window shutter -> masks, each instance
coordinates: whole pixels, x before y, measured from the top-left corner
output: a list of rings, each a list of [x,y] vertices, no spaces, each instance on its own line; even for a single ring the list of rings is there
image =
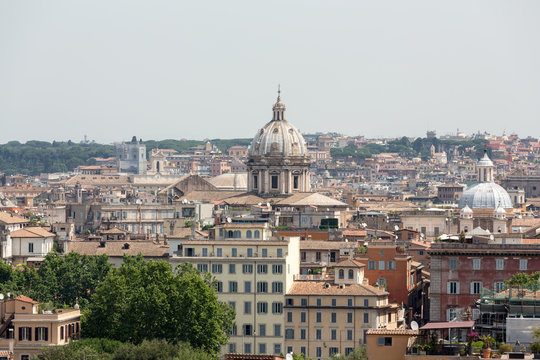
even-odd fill
[[[450,309],[447,309],[446,312],[446,321],[450,321],[451,320],[450,317]]]
[[[40,328],[36,327],[35,330],[35,339],[36,341],[40,339],[39,338],[38,329]]]
[[[48,328],[45,328],[45,339],[43,340],[48,341]]]
[[[470,285],[470,294],[474,294],[474,282],[471,282]]]
[[[450,286],[451,287],[450,285],[452,284],[449,282],[447,282],[447,294],[450,294],[451,292]]]
[[[460,283],[458,282],[456,282],[456,294],[460,294]]]

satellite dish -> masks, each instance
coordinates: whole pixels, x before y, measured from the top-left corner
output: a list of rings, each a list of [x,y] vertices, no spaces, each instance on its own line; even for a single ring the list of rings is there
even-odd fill
[[[293,360],[293,357],[291,353],[287,353],[285,357],[286,360]]]
[[[348,240],[349,239],[345,238],[345,242],[348,242]]]
[[[394,229],[395,227],[395,231],[398,231],[399,230],[399,226],[397,225],[395,225]]]
[[[412,321],[410,325],[412,330],[418,330],[419,328],[419,326],[417,322],[416,321]]]
[[[226,220],[228,223],[232,223],[232,219],[229,217],[228,216]]]
[[[0,300],[3,300],[4,299],[4,295],[2,294],[0,294]]]

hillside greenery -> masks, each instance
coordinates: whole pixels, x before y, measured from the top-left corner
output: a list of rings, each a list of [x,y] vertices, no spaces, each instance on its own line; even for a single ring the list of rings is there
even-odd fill
[[[82,165],[95,165],[95,158],[106,158],[115,156],[115,145],[93,143],[87,144],[76,143],[71,141],[62,142],[33,141],[23,143],[16,141],[11,141],[5,144],[0,144],[0,172],[9,175],[17,174],[30,175],[38,175],[42,173],[69,172]],[[168,139],[159,141],[152,140],[144,141],[148,154],[152,148],[172,149],[180,152],[199,145],[204,145],[206,141],[190,140],[179,140]],[[211,142],[223,152],[227,151],[230,146],[237,145],[249,146],[251,139],[212,139]]]

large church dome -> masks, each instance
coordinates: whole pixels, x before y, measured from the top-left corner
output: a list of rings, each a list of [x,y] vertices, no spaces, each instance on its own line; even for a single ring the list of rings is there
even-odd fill
[[[284,157],[293,156],[308,156],[305,140],[299,131],[291,124],[285,120],[285,105],[281,102],[280,95],[273,107],[273,119],[257,132],[253,139],[249,149],[249,156],[280,156]]]
[[[473,209],[495,209],[501,207],[507,209],[509,209],[513,207],[511,198],[505,189],[494,182],[493,163],[487,154],[487,151],[484,151],[484,157],[477,162],[478,183],[467,189],[462,195],[459,202],[459,208],[464,208],[467,206]]]
[[[505,189],[499,185],[493,182],[482,182],[474,185],[465,191],[460,198],[459,208],[463,208],[467,205],[473,209],[495,209],[499,207],[506,208],[511,208],[513,207],[511,198]]]

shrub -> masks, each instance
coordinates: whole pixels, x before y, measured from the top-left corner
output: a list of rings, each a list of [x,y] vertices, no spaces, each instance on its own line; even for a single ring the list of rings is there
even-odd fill
[[[498,350],[499,354],[502,354],[506,352],[511,352],[512,350],[512,346],[509,344],[503,343],[499,345]]]

